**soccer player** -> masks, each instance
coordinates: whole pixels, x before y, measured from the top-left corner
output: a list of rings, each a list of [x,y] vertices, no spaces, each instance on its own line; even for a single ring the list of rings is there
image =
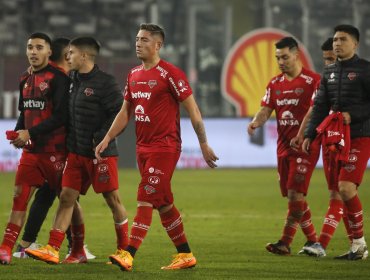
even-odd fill
[[[322,147],[322,153],[324,170],[327,183],[330,194],[329,206],[325,216],[324,223],[319,237],[319,241],[309,246],[305,246],[303,250],[306,254],[318,257],[323,257],[327,255],[325,251],[342,217],[350,242],[352,241],[352,232],[349,226],[345,208],[338,189],[339,162],[335,159],[336,154],[331,152],[324,144]],[[321,47],[325,67],[326,66],[335,62],[336,56],[333,50],[333,38],[331,37],[325,41]],[[293,148],[300,149],[304,138],[304,131],[312,112],[312,104],[305,117],[301,125],[298,135],[291,140],[291,145]]]
[[[100,49],[99,43],[93,37],[79,37],[70,42],[68,57],[68,62],[72,71],[70,75],[72,79],[69,101],[69,115],[67,141],[68,157],[62,180],[62,190],[54,223],[50,235],[48,244],[40,249],[26,249],[26,253],[33,258],[50,263],[58,264],[59,260],[59,251],[67,229],[75,212],[73,206],[80,194],[85,194],[92,183],[95,193],[102,193],[112,212],[116,233],[118,250],[125,248],[127,244],[128,221],[126,211],[121,202],[118,190],[117,147],[115,140],[110,142],[104,154],[105,160],[99,163],[95,158],[93,149],[103,138],[121,107],[123,99],[120,89],[113,76],[101,71],[95,62]],[[84,234],[84,227],[80,216],[80,223],[75,223],[75,216],[71,224],[73,243],[71,254],[64,262],[69,263],[85,263],[87,259],[83,248]]]
[[[308,188],[310,179],[319,155],[319,145],[309,156],[290,147],[290,141],[297,133],[304,117],[310,106],[310,101],[318,85],[320,78],[318,74],[303,68],[299,59],[299,50],[297,41],[291,37],[284,37],[275,44],[276,48],[276,56],[277,62],[282,73],[271,80],[267,87],[265,96],[263,97],[260,110],[249,124],[247,129],[249,134],[253,135],[256,128],[263,126],[275,109],[276,114],[278,135],[277,151],[278,157],[278,170],[280,185],[280,189],[283,196],[288,198],[288,211],[282,235],[279,241],[275,243],[268,243],[266,249],[271,253],[283,255],[288,255],[291,253],[290,246],[296,232],[297,226],[301,227],[307,239],[305,246],[315,243],[317,239],[316,233],[313,225],[311,221],[311,213],[305,198]]]
[[[15,183],[15,192],[12,209],[0,248],[0,264],[7,264],[11,263],[11,252],[17,239],[24,222],[26,215],[27,204],[36,187],[42,187],[47,180],[51,188],[60,189],[60,182],[66,157],[65,136],[65,124],[68,114],[68,104],[66,96],[69,89],[69,78],[63,73],[48,64],[51,53],[51,40],[45,33],[34,33],[28,38],[26,55],[31,66],[31,71],[27,71],[21,76],[19,106],[20,115],[15,128],[16,138],[10,142],[17,148],[24,148],[16,174]]]
[[[360,34],[356,27],[349,25],[339,25],[334,28],[333,50],[337,56],[337,61],[325,67],[319,90],[315,99],[311,116],[304,134],[305,138],[301,148],[307,153],[311,151],[311,144],[317,135],[316,128],[327,118],[333,113],[341,113],[345,125],[350,125],[350,143],[344,142],[343,149],[349,149],[349,155],[348,160],[343,160],[340,165],[339,176],[336,170],[333,170],[332,176],[337,176],[339,192],[347,210],[347,215],[353,236],[353,240],[347,256],[347,260],[355,260],[368,258],[368,251],[363,232],[363,215],[361,202],[358,195],[357,189],[361,183],[367,164],[370,153],[370,112],[368,109],[370,106],[370,62],[358,57],[356,53],[359,43]]]
[[[24,258],[28,257],[25,253],[25,249],[29,247],[34,248],[40,247],[35,243],[37,236],[49,210],[55,200],[56,194],[56,190],[45,183],[43,187],[37,189],[34,198],[34,200],[30,207],[22,238],[17,247],[16,252],[13,253],[13,256],[19,258]],[[66,74],[70,71],[67,59],[67,55],[69,48],[69,44],[70,40],[66,38],[57,38],[51,41],[51,50],[52,54],[49,58],[49,64]],[[91,254],[85,244],[84,248],[87,259],[93,259],[96,257]],[[72,248],[72,239],[70,230],[67,231],[67,236],[69,243],[69,248]]]
[[[127,126],[130,116],[134,115],[136,127],[136,143],[137,161],[141,176],[137,197],[138,203],[137,211],[132,226],[128,246],[110,257],[112,263],[127,271],[132,270],[133,259],[151,226],[153,209],[157,209],[163,226],[178,251],[170,265],[161,268],[169,270],[190,268],[196,266],[196,260],[190,249],[185,233],[181,216],[174,204],[174,199],[171,190],[171,179],[181,152],[180,121],[179,103],[182,103],[189,114],[194,129],[197,135],[203,156],[208,165],[212,168],[216,167],[215,162],[218,158],[208,144],[205,129],[200,112],[193,96],[185,74],[178,68],[160,58],[159,52],[164,43],[165,35],[163,29],[157,25],[145,23],[141,25],[136,37],[136,53],[142,64],[132,69],[128,75],[127,81],[124,93],[125,99],[121,109],[108,132],[101,143],[96,148],[95,155],[99,160],[103,160],[104,154],[111,140]]]

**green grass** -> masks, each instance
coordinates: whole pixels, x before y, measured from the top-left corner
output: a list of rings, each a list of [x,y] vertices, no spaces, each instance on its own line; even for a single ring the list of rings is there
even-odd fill
[[[177,170],[173,179],[173,188],[176,204],[182,213],[188,239],[192,249],[198,260],[198,265],[194,269],[182,271],[160,271],[160,267],[168,263],[175,252],[174,248],[162,228],[156,212],[148,235],[136,256],[133,273],[121,272],[116,266],[106,265],[107,256],[115,251],[115,234],[111,215],[101,196],[96,194],[90,189],[86,197],[81,198],[86,224],[86,242],[97,258],[86,265],[49,265],[29,259],[24,260],[14,259],[10,266],[0,266],[0,279],[51,279],[55,280],[94,279],[253,279],[369,279],[370,271],[369,260],[352,262],[332,260],[334,256],[347,251],[349,246],[342,223],[339,227],[327,250],[328,257],[318,259],[295,255],[300,249],[305,241],[302,233],[298,231],[292,246],[293,255],[288,257],[275,256],[267,253],[264,247],[267,242],[274,242],[280,237],[287,206],[286,200],[281,197],[277,182],[277,175],[274,169],[222,169],[218,170]],[[328,194],[322,170],[318,169],[314,173],[308,198],[313,215],[313,221],[319,233],[322,221],[328,204]],[[120,192],[129,214],[130,224],[135,213],[136,201],[136,187],[140,177],[136,170],[120,170]],[[3,231],[11,205],[12,189],[15,173],[2,173],[0,183],[0,232]],[[369,222],[370,202],[370,171],[366,172],[360,193],[364,208],[365,226],[365,236],[370,230]],[[39,235],[38,242],[45,245],[55,211],[55,203]],[[66,252],[66,244],[63,243],[62,258]]]

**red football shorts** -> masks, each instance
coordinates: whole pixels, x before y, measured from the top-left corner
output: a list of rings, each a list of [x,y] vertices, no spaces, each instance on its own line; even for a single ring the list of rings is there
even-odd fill
[[[171,189],[171,179],[177,163],[180,156],[180,152],[177,153],[165,152],[141,153],[137,152],[137,160],[139,169],[141,176],[141,181],[138,188],[137,199],[139,201],[147,202],[152,204],[154,208],[159,209],[160,207],[169,205],[173,203],[173,195]]]
[[[349,161],[341,166],[339,177],[339,181],[348,181],[353,183],[358,186],[361,184],[364,173],[367,167],[367,163],[370,156],[370,137],[361,137],[357,138],[351,139],[351,147],[349,157]]]
[[[280,186],[281,194],[285,197],[290,189],[302,193],[306,196],[313,170],[314,170],[319,157],[319,149],[315,149],[315,150],[311,148],[311,153],[309,155],[302,153],[293,153],[289,155],[285,156],[278,157],[278,169]]]
[[[15,185],[28,185],[32,186],[41,187],[46,180],[49,184],[50,188],[54,189],[59,191],[61,187],[61,181],[63,170],[65,165],[66,153],[31,153],[23,150],[17,170],[16,175],[15,181]]]
[[[118,175],[117,162],[118,158],[116,156],[112,157],[107,157],[100,162],[96,159],[91,158],[78,155],[73,153],[69,153],[67,158],[66,165],[62,180],[62,187],[68,187],[76,190],[85,195],[91,184],[96,193],[101,193],[113,191],[118,189]]]
[[[323,146],[322,147],[322,152],[323,166],[328,188],[331,191],[339,191],[338,186],[338,180],[340,168],[340,164],[341,163],[336,160],[336,153],[328,151],[327,147]]]

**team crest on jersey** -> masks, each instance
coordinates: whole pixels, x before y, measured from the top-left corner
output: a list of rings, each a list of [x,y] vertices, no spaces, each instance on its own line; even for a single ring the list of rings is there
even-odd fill
[[[275,91],[276,95],[280,95],[281,93],[281,91],[279,90],[277,90]]]
[[[148,84],[151,89],[155,86],[157,85],[157,81],[155,80],[150,80],[149,79]]]
[[[39,85],[40,90],[43,91],[49,87],[48,83],[44,82],[41,82]]]
[[[304,89],[302,88],[296,88],[294,91],[294,93],[298,95],[298,96],[302,94],[304,91]]]
[[[130,86],[135,86],[136,84],[137,83],[133,80],[132,82],[131,80]]]
[[[349,72],[347,76],[350,81],[351,79],[351,81],[356,79],[357,74],[353,72],[350,72],[350,74]]]
[[[84,91],[84,92],[87,97],[93,95],[91,94],[95,94],[94,93],[93,89],[89,88],[86,88]]]

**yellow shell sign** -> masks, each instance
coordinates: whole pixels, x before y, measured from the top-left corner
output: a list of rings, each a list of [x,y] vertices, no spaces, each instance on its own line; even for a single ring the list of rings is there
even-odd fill
[[[260,108],[260,102],[265,92],[266,87],[268,83],[272,78],[280,73],[275,57],[275,43],[282,38],[288,36],[293,36],[283,30],[269,28],[258,29],[246,34],[238,40],[230,50],[223,66],[221,85],[223,95],[236,107],[237,115],[241,117],[251,117],[255,115]],[[300,56],[303,66],[308,69],[313,69],[311,58],[307,51],[300,42]]]

